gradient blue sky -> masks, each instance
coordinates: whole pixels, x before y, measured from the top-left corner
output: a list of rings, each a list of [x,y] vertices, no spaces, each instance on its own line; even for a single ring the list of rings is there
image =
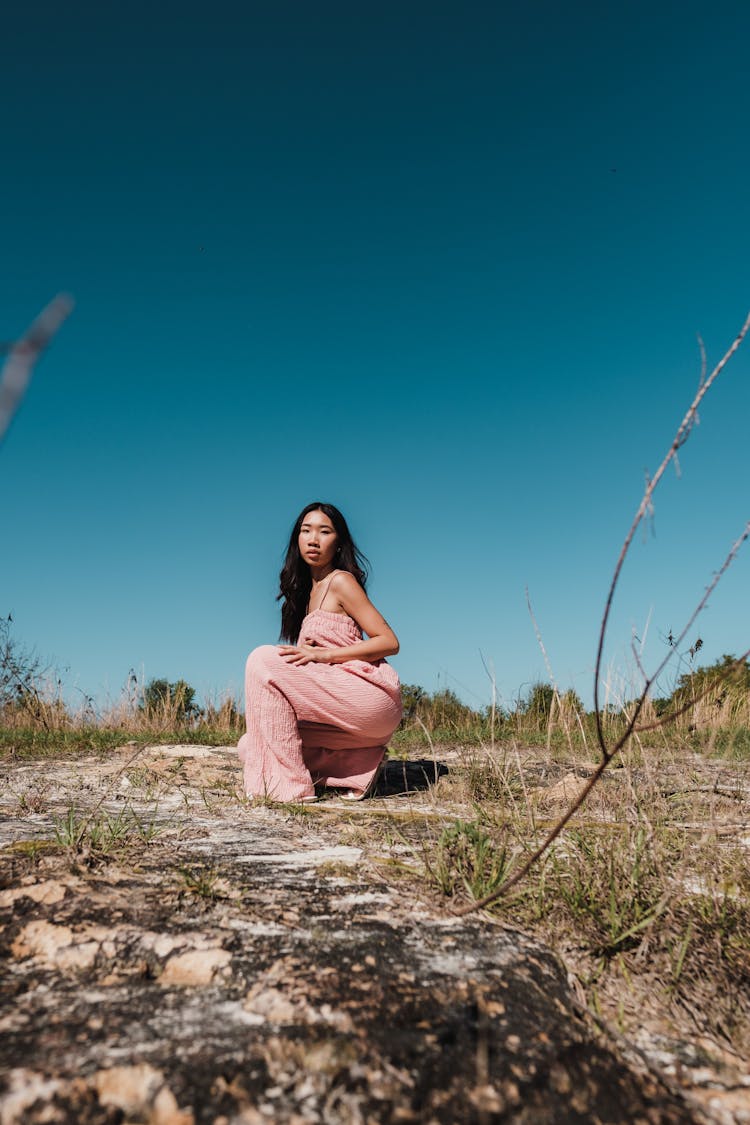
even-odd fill
[[[68,690],[116,700],[129,671],[190,681],[202,694],[240,689],[246,652],[278,635],[277,577],[292,520],[308,499],[327,499],[342,508],[373,567],[370,595],[400,635],[403,650],[394,662],[404,681],[454,689],[470,703],[486,704],[492,695],[481,657],[495,669],[499,698],[506,704],[546,673],[524,602],[527,584],[556,677],[590,701],[597,632],[611,571],[649,472],[657,467],[698,384],[700,332],[712,366],[731,342],[750,307],[750,148],[748,142],[750,7],[745,2],[395,3],[31,3],[4,12],[0,72],[2,128],[0,338],[12,338],[61,289],[74,294],[76,309],[42,362],[0,454],[3,511],[0,553],[0,610],[14,613],[16,635],[65,668]],[[657,660],[669,629],[677,630],[748,518],[749,342],[724,373],[656,503],[654,526],[634,543],[616,604],[606,657],[613,684],[631,683],[630,637],[650,622],[646,656]],[[740,557],[699,623],[706,662],[749,645],[748,554]]]

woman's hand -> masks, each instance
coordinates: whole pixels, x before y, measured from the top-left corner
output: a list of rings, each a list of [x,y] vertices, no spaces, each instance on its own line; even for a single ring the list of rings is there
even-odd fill
[[[280,646],[280,653],[288,664],[303,666],[309,663],[330,663],[330,650],[316,645],[301,644],[294,646]]]

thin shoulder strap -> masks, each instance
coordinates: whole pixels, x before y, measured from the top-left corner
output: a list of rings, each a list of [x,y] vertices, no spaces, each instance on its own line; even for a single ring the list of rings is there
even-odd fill
[[[317,608],[322,609],[324,602],[328,594],[331,583],[337,571],[333,571],[330,576],[327,584],[322,598]]]

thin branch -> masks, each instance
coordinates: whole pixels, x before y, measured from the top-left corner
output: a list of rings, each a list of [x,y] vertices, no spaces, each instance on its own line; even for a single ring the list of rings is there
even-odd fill
[[[602,761],[587,781],[584,787],[566,812],[522,866],[497,889],[490,894],[463,907],[458,908],[453,911],[457,916],[462,916],[483,908],[505,895],[525,877],[528,872],[560,834],[581,806],[607,767],[609,761]]]
[[[743,544],[750,536],[750,520],[743,531],[733,544],[723,563],[712,579],[684,627],[675,639],[672,647],[666,654],[653,674],[647,680],[640,699],[644,702],[647,693],[666,667],[694,624],[697,618],[706,606],[711,595],[725,573],[731,565]]]
[[[636,647],[635,640],[636,640],[635,633],[631,639],[631,650],[636,666],[644,681],[647,681],[648,677]]]
[[[653,494],[667,467],[689,436],[697,415],[697,408],[708,390],[750,330],[750,312],[739,334],[707,379],[702,377],[698,391],[682,421],[666,455],[654,476],[647,483],[643,497],[619,554],[607,596],[599,634],[594,680],[594,702],[597,737],[603,759],[569,807],[530,856],[499,888],[483,898],[454,911],[460,916],[482,909],[506,894],[519,883],[558,837],[582,805],[610,763],[638,729],[637,722],[651,688],[684,639],[743,544],[750,535],[750,520],[734,543],[670,650],[650,677],[645,674],[645,684],[623,732],[612,747],[608,747],[602,725],[601,709],[599,705],[599,689],[605,639],[615,592],[626,557],[637,529],[646,514],[651,511]],[[725,671],[724,678],[732,673],[733,667]],[[749,651],[734,664],[740,665]]]
[[[701,382],[697,392],[677,431],[669,450],[654,476],[649,481],[638,509],[619,554],[606,600],[600,631],[595,667],[594,688],[594,706],[598,741],[604,752],[605,740],[601,722],[599,702],[599,684],[605,639],[615,592],[626,557],[637,528],[650,508],[653,494],[667,467],[689,435],[700,403],[728,361],[737,350],[750,329],[750,312],[739,333],[728,350],[707,378]]]

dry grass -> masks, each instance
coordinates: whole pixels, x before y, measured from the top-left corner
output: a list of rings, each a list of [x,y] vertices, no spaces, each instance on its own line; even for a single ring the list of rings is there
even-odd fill
[[[632,1035],[648,1023],[711,1051],[746,1057],[750,1052],[750,864],[750,693],[725,682],[709,693],[701,693],[671,727],[635,730],[585,803],[513,891],[488,907],[492,914],[539,937],[563,957],[589,1007]],[[553,693],[546,708],[517,708],[513,714],[477,713],[446,694],[420,702],[418,713],[392,740],[395,757],[443,760],[450,770],[430,790],[396,809],[389,801],[339,813],[325,803],[304,813],[321,815],[348,840],[356,835],[388,879],[456,910],[483,899],[508,882],[552,831],[598,767],[596,716],[584,713],[573,697]],[[230,698],[209,704],[201,715],[188,719],[170,698],[148,709],[137,689],[128,692],[102,715],[85,702],[77,713],[67,708],[53,686],[5,706],[0,715],[0,752],[15,757],[105,751],[123,743],[183,742],[232,745],[243,731],[245,721]],[[609,704],[597,718],[609,745],[621,738],[633,717],[629,704]],[[83,841],[91,849],[115,846],[134,825],[93,821],[96,839]],[[660,717],[649,699],[640,706],[639,727],[650,727]],[[59,833],[80,834],[80,823],[60,824]]]
[[[145,708],[140,693],[124,693],[121,699],[97,713],[87,700],[77,711],[67,705],[51,690],[41,690],[32,698],[0,707],[0,755],[19,757],[105,750],[129,741],[136,743],[173,743],[186,742],[213,745],[229,745],[237,742],[244,729],[244,716],[238,711],[233,699],[227,696],[207,704],[200,714],[186,717],[172,699],[163,699],[155,706]]]
[[[704,728],[687,721],[669,732],[662,728],[633,737],[566,828],[511,893],[487,907],[493,917],[532,934],[559,952],[588,1008],[636,1040],[642,1029],[689,1046],[695,1057],[735,1059],[750,1056],[750,763],[748,727],[720,727],[725,711],[707,708]],[[524,733],[518,715],[488,730],[486,719],[463,724],[463,739],[440,743],[427,726],[414,721],[394,739],[394,758],[432,760],[448,769],[429,790],[350,807],[328,800],[300,812],[311,825],[359,847],[398,895],[423,896],[452,913],[492,893],[520,868],[571,804],[598,765],[588,734],[592,718],[585,715],[573,731],[554,710],[543,727],[535,718]],[[52,730],[24,725],[17,713],[0,731],[0,745],[17,757],[108,749],[127,741],[140,744],[168,741],[231,745],[241,732],[241,717],[228,707],[210,727],[204,722],[172,727],[173,714],[149,717],[138,707],[120,711],[112,727],[79,718]],[[139,823],[71,815],[57,825],[58,837],[94,854],[138,839]],[[610,711],[603,720],[616,731],[628,718]],[[191,893],[208,894],[212,888],[197,884]],[[394,760],[389,772],[395,780],[400,771]]]
[[[620,765],[606,774],[577,814],[516,889],[487,908],[493,915],[536,935],[563,957],[589,1007],[630,1035],[648,1026],[710,1052],[748,1058],[750,1045],[750,758],[735,761],[710,756],[677,739],[667,746],[632,746]],[[596,765],[582,743],[551,758],[544,752],[513,739],[490,746],[435,751],[451,768],[428,795],[436,815],[401,822],[396,856],[408,841],[412,861],[395,867],[401,878],[428,888],[452,910],[488,895],[526,860],[576,795]]]

